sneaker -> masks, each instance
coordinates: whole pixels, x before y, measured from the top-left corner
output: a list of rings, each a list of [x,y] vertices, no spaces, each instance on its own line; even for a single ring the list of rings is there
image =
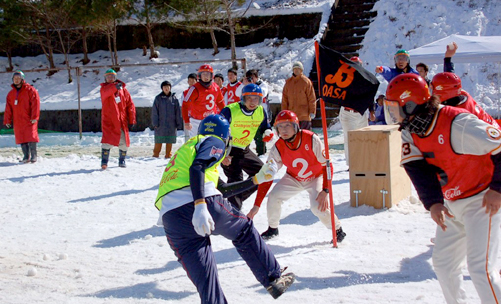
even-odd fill
[[[292,273],[288,273],[282,275],[278,278],[273,281],[269,287],[267,287],[267,290],[271,295],[274,299],[276,299],[282,295],[293,283],[295,280],[295,275]]]
[[[268,240],[273,238],[279,235],[279,233],[278,228],[274,228],[268,227],[268,230],[262,233],[261,236],[264,240]]]

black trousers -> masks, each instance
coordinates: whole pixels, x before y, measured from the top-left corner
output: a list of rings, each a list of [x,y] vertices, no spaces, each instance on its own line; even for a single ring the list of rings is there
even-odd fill
[[[231,183],[243,180],[243,171],[251,177],[258,173],[264,163],[247,147],[243,149],[232,147],[230,154],[232,158],[231,164],[228,166],[221,165],[227,178],[227,182]],[[236,209],[241,210],[244,201],[257,190],[257,184],[254,187],[242,193],[229,198],[228,200]]]

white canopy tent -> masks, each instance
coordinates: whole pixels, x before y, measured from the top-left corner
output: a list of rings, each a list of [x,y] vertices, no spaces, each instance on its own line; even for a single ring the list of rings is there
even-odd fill
[[[454,63],[471,63],[494,62],[501,62],[501,36],[476,36],[454,35],[449,36],[431,43],[409,51],[409,53],[413,62],[422,62],[426,64],[442,64],[447,45],[453,42],[457,43],[459,47],[456,53],[452,59]]]

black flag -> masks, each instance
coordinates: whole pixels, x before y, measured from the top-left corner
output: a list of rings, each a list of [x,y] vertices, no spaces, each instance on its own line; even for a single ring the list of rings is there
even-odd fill
[[[379,84],[379,82],[375,76],[360,65],[351,61],[338,52],[335,51],[318,43],[316,50],[317,63],[319,78],[319,93],[322,99],[326,102],[335,104],[351,108],[363,114],[373,103]]]

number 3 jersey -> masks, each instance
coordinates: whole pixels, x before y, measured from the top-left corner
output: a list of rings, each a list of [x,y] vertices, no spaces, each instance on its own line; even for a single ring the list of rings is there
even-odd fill
[[[187,104],[183,111],[183,118],[186,124],[189,122],[189,117],[199,120],[202,120],[206,117],[212,114],[218,114],[225,105],[221,90],[217,84],[213,82],[207,88],[198,82],[189,88],[185,95],[183,102]]]
[[[323,173],[323,168],[326,162],[323,145],[319,137],[313,132],[306,130],[300,130],[296,136],[299,136],[299,143],[298,147],[294,149],[290,148],[284,140],[280,138],[275,144],[270,152],[269,158],[273,158],[277,163],[279,170],[283,164],[287,167],[287,173],[299,181],[304,182],[320,177]]]
[[[402,134],[402,165],[410,162],[424,159],[428,163],[436,167],[438,179],[441,185],[444,198],[448,200],[455,200],[472,196],[486,189],[490,184],[493,174],[494,167],[490,156],[501,152],[501,133],[498,129],[479,119],[465,110],[447,106],[440,106],[429,129],[422,138],[403,129]]]

